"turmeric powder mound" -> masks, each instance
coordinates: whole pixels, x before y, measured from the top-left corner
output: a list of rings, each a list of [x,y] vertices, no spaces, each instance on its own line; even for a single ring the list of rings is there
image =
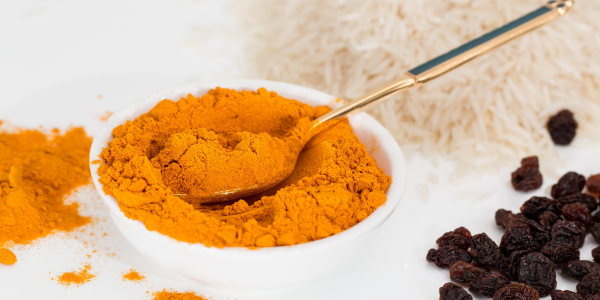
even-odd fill
[[[141,281],[146,278],[146,277],[140,274],[140,273],[133,269],[130,269],[129,272],[125,273],[123,276],[123,280],[136,281]]]
[[[0,264],[11,265],[15,264],[17,261],[16,255],[11,251],[8,249],[4,248],[0,248]]]
[[[163,289],[163,291],[153,293],[154,298],[152,299],[155,300],[208,300],[202,296],[198,296],[196,293],[192,292],[186,292],[182,293],[176,292],[170,292],[165,289]]]
[[[280,160],[257,169],[249,162],[234,158],[240,155],[252,155],[280,145],[285,157],[293,151],[294,143],[301,141],[303,132],[312,121],[331,110],[326,106],[313,107],[261,89],[255,92],[217,88],[198,98],[190,95],[177,101],[163,100],[147,113],[113,129],[114,139],[102,152],[99,173],[104,192],[115,197],[126,217],[143,222],[148,230],[154,230],[181,241],[220,247],[268,247],[299,244],[324,238],[348,229],[363,220],[386,201],[385,192],[392,181],[368,154],[366,148],[353,133],[347,120],[337,121],[311,139],[303,149],[290,176],[273,188],[260,194],[222,204],[193,206],[172,194],[191,193],[205,187],[206,182],[229,182],[238,187],[257,183],[262,175],[267,174],[277,167]],[[203,175],[208,168],[212,171]]]
[[[23,130],[16,133],[0,133],[0,246],[10,241],[21,244],[29,243],[36,239],[47,235],[54,230],[69,231],[90,221],[89,217],[79,216],[77,204],[64,205],[63,198],[75,188],[90,182],[90,174],[88,164],[88,158],[91,141],[82,128],[76,128],[70,130],[63,135],[57,135],[50,138],[38,131],[32,130]]]
[[[89,281],[97,275],[90,274],[91,268],[90,264],[86,265],[78,271],[66,272],[61,275],[57,278],[59,282],[64,285],[74,285],[72,284],[80,285],[85,283]]]

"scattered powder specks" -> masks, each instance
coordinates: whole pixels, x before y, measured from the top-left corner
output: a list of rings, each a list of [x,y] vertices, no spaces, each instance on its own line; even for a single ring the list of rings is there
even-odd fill
[[[89,281],[97,275],[95,275],[88,272],[91,271],[91,267],[88,263],[87,265],[77,271],[70,272],[66,272],[59,276],[57,279],[61,284],[66,285],[70,285],[75,284],[80,285]]]

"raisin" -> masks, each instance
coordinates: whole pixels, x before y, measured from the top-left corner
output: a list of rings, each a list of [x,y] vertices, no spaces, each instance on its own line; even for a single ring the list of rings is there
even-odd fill
[[[558,290],[554,290],[551,294],[551,299],[554,300],[586,300],[583,296],[578,294],[574,292],[565,290],[565,291]]]
[[[524,223],[528,225],[532,236],[532,240],[530,246],[533,251],[539,251],[546,244],[551,240],[551,232],[533,220],[526,219],[524,220],[514,220],[513,223],[518,223],[516,222]]]
[[[518,281],[526,284],[536,289],[541,297],[548,296],[556,287],[556,274],[554,264],[551,260],[540,253],[534,252],[536,253],[529,253],[521,260],[518,273]]]
[[[586,180],[584,176],[579,174],[575,172],[568,172],[560,178],[558,182],[554,185],[553,185],[551,190],[551,194],[554,199],[557,199],[563,196],[581,192],[585,186]]]
[[[521,261],[527,254],[532,253],[530,249],[520,251],[516,251],[512,253],[508,256],[504,256],[499,266],[500,273],[510,280],[517,280],[518,274],[518,269]]]
[[[593,175],[588,178],[586,183],[587,189],[590,193],[592,193],[596,194],[600,193],[600,174],[595,174],[597,175]]]
[[[509,284],[510,282],[507,278],[502,275],[498,273],[486,273],[481,275],[472,281],[469,287],[469,291],[473,293],[477,293],[482,294],[487,297],[492,297],[497,290]]]
[[[600,243],[600,223],[594,223],[589,229],[589,230],[591,233],[596,242]]]
[[[433,263],[440,268],[447,269],[456,262],[460,261],[471,262],[471,256],[466,250],[451,246],[443,247],[436,249],[430,249],[427,254],[426,260]]]
[[[493,296],[493,300],[539,300],[539,293],[533,288],[525,284],[519,283],[511,283],[499,289]]]
[[[475,279],[480,275],[490,271],[485,269],[476,267],[469,263],[462,261],[458,261],[450,267],[450,279],[454,282],[467,285],[471,283],[471,281]]]
[[[568,276],[577,280],[581,280],[587,275],[595,271],[597,272],[600,271],[600,265],[591,261],[585,260],[572,260],[561,265],[561,270],[564,275]]]
[[[574,203],[580,203],[585,204],[588,208],[590,212],[594,211],[598,208],[598,204],[597,200],[594,196],[587,194],[578,193],[574,193],[574,194],[567,195],[560,198],[556,200],[561,210],[564,205]]]
[[[594,262],[599,263],[600,263],[600,246],[593,248],[591,252]]]
[[[573,221],[568,221],[558,220],[553,226],[551,232],[552,240],[561,243],[570,244],[579,248],[583,246],[586,234],[585,229],[579,222]]]
[[[498,266],[501,260],[499,248],[495,242],[484,233],[482,233],[472,237],[471,244],[471,248],[470,252],[473,260],[474,261],[484,266]]]
[[[510,224],[506,230],[501,240],[500,247],[501,253],[507,256],[513,252],[518,251],[529,249],[531,247],[531,243],[533,239],[530,228],[527,224],[520,222]]]
[[[527,218],[520,213],[518,214],[514,214],[510,211],[502,209],[498,209],[495,214],[495,218],[496,224],[505,228],[507,228],[511,221],[515,219],[525,219]]]
[[[577,292],[583,295],[589,295],[600,294],[600,272],[591,272],[591,273],[585,276],[576,286]]]
[[[436,243],[439,247],[452,246],[467,250],[471,244],[471,240],[472,236],[468,229],[463,227],[459,227],[453,231],[447,232],[437,239]]]
[[[584,300],[600,300],[600,296],[598,295],[585,295],[584,298]]]
[[[600,210],[598,211],[592,215],[592,217],[594,221],[595,222],[600,223]]]
[[[580,252],[578,248],[573,245],[569,244],[560,243],[560,242],[551,241],[551,242],[547,244],[543,247],[541,251],[543,255],[544,255],[557,264],[566,262],[570,260],[575,260],[580,258]]]
[[[557,215],[561,213],[557,206],[557,204],[555,201],[545,197],[538,197],[534,196],[522,204],[521,211],[525,217],[534,220],[539,220],[540,215],[546,211],[550,211]]]
[[[470,295],[460,286],[450,282],[449,282],[445,284],[439,289],[440,296],[439,300],[471,300],[473,299],[471,295]]]
[[[549,230],[551,230],[552,226],[559,220],[559,217],[554,213],[550,211],[545,211],[540,215],[539,219],[539,223],[545,228]]]
[[[552,139],[555,144],[560,145],[567,145],[571,143],[575,136],[578,125],[573,116],[573,113],[566,109],[559,112],[555,115],[551,117],[547,123],[547,128]]]
[[[585,226],[588,227],[593,224],[593,220],[588,207],[584,204],[577,202],[573,203],[567,204],[562,207],[562,212],[565,219],[571,221],[577,221],[581,223]]]
[[[514,189],[520,191],[528,191],[532,190],[537,189],[542,185],[543,181],[542,175],[539,170],[538,156],[532,156],[521,159],[521,166],[515,171],[511,173],[511,182]]]

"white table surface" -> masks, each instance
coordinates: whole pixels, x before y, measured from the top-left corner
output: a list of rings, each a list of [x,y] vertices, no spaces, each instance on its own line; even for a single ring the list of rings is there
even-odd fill
[[[191,290],[215,299],[437,299],[439,287],[449,280],[448,272],[425,262],[425,255],[440,235],[459,226],[465,226],[474,234],[485,232],[499,244],[503,231],[495,225],[493,218],[495,210],[502,208],[518,211],[521,203],[533,195],[544,195],[555,179],[546,176],[544,186],[535,193],[516,193],[509,185],[510,172],[519,162],[500,170],[497,176],[488,175],[470,184],[456,185],[449,182],[453,163],[442,161],[433,163],[417,155],[409,161],[407,189],[399,207],[384,225],[367,252],[358,260],[333,274],[311,283],[286,289],[266,292],[245,292],[222,290],[197,283],[157,266],[131,247],[110,221],[96,192],[91,185],[79,189],[68,201],[76,201],[82,205],[82,214],[93,216],[94,222],[71,234],[58,233],[39,240],[30,246],[18,246],[14,248],[19,261],[13,266],[0,266],[0,299],[151,299],[151,293],[165,288],[180,291]],[[0,5],[0,119],[23,127],[67,128],[71,126],[84,126],[92,136],[101,124],[101,117],[108,111],[115,111],[129,102],[160,89],[196,80],[212,78],[235,73],[235,64],[217,51],[200,54],[187,46],[194,26],[205,27],[227,22],[223,2],[189,1],[110,0],[91,2],[70,0],[50,1],[19,1],[1,0]],[[600,148],[578,149],[569,147],[559,149],[560,155],[568,160],[568,168],[557,171],[575,170],[585,175],[600,173],[600,166],[597,162]],[[86,263],[90,264],[96,277],[86,284],[68,287],[58,284],[54,278],[63,272],[79,269]],[[147,279],[139,283],[122,280],[121,275],[132,267],[145,275]],[[582,250],[582,259],[591,259],[590,250],[598,244],[589,235]],[[574,289],[576,281],[564,278],[558,270],[558,289]]]

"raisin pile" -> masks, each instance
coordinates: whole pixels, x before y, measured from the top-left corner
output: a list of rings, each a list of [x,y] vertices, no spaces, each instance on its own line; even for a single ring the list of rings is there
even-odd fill
[[[568,172],[553,185],[551,191],[552,198],[534,196],[524,202],[518,213],[503,209],[496,210],[495,223],[504,228],[504,234],[501,239],[499,245],[485,233],[472,235],[468,229],[461,227],[442,235],[436,242],[438,249],[430,249],[426,259],[441,268],[449,269],[451,281],[440,288],[440,300],[473,299],[461,285],[468,286],[469,292],[498,300],[533,300],[550,295],[553,300],[600,300],[600,245],[592,250],[593,261],[580,260],[580,249],[584,244],[587,233],[591,233],[595,240],[600,244],[600,211],[596,195],[600,190],[600,174],[592,176],[588,179],[574,172]],[[513,173],[513,185],[516,189],[528,186],[528,167],[539,168],[536,156],[523,159],[521,168]],[[563,275],[578,281],[576,292],[556,290],[556,269],[560,269]],[[517,175],[522,177],[515,181]]]
[[[539,170],[539,164],[537,156],[532,156],[521,159],[521,166],[515,171],[511,174],[511,183],[515,190],[524,191],[529,191],[537,189],[542,186],[543,180],[542,175]]]
[[[572,112],[568,110],[562,110],[555,115],[550,118],[547,124],[547,128],[552,139],[555,144],[560,145],[567,145],[571,143],[575,136],[578,125],[573,116]]]

